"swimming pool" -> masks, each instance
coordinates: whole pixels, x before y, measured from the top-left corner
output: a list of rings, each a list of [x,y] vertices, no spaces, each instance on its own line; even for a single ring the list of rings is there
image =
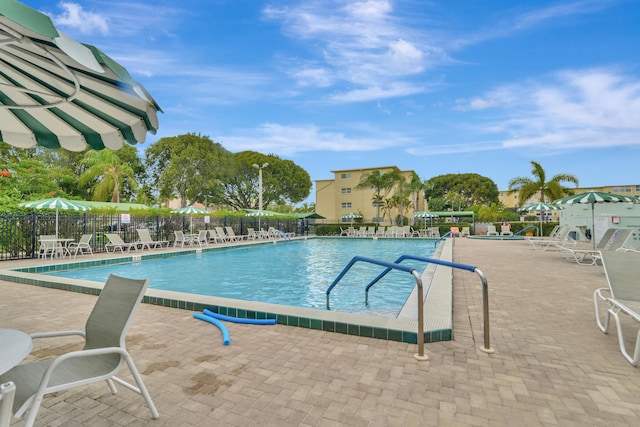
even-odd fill
[[[246,246],[190,255],[86,268],[48,272],[45,274],[77,279],[104,282],[111,273],[134,278],[151,278],[151,288],[292,306],[326,309],[326,290],[354,255],[359,255],[393,262],[401,254],[410,254],[428,257],[434,253],[433,240],[415,239],[331,239],[321,238],[255,246]],[[369,305],[364,305],[364,288],[369,281],[382,271],[382,267],[358,262],[331,293],[331,304],[332,310],[395,318],[415,285],[415,279],[409,274],[397,271],[391,272],[370,291]],[[408,261],[402,264],[413,265],[420,273],[427,267],[424,263]]]

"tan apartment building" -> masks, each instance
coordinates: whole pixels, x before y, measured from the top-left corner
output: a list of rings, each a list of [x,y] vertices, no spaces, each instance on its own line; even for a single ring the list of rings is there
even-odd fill
[[[328,222],[349,222],[350,220],[344,220],[340,217],[349,213],[356,213],[363,216],[362,221],[368,223],[380,223],[389,222],[388,216],[383,219],[383,214],[381,209],[379,219],[377,215],[378,209],[373,200],[374,192],[372,188],[357,188],[361,181],[362,177],[375,171],[386,173],[395,171],[408,180],[416,173],[412,170],[402,171],[396,166],[377,167],[331,171],[334,175],[334,179],[316,180],[316,212],[326,218]],[[419,194],[404,215],[410,218],[415,210],[413,204],[417,202],[419,207],[424,205],[424,194]],[[384,197],[392,195],[392,191]]]
[[[592,187],[583,187],[571,188],[574,194],[579,194],[591,190],[600,192],[604,192],[616,194],[624,196],[640,196],[640,184],[635,184],[631,185],[606,186]],[[508,189],[499,191],[499,199],[507,208],[511,208],[522,207],[517,205],[518,201],[518,192],[509,193]],[[539,192],[536,195],[525,202],[525,205],[536,203],[539,201]]]

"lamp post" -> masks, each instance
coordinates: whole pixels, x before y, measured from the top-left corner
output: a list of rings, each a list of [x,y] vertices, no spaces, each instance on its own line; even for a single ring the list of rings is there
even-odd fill
[[[269,165],[266,162],[261,166],[257,164],[253,164],[253,167],[257,168],[259,171],[259,202],[258,223],[258,231],[260,231],[260,217],[262,213],[263,201],[263,181],[262,174],[263,168],[265,168]]]

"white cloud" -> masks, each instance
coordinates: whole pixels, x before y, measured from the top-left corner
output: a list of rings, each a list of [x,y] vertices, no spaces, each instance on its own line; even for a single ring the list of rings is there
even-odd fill
[[[493,92],[500,93],[502,99],[509,99],[509,104],[485,100],[497,99],[490,94],[479,99],[493,107],[508,107],[504,112],[505,119],[489,123],[484,131],[501,133],[505,135],[503,146],[507,148],[535,147],[544,150],[560,151],[584,148],[640,145],[640,120],[640,80],[610,69],[565,70],[556,74],[546,81],[528,82],[523,84],[506,86]],[[474,105],[473,100],[466,105]]]
[[[314,85],[323,88],[332,87],[349,94],[330,97],[334,101],[346,102],[375,100],[392,96],[404,96],[417,93],[424,89],[424,85],[411,84],[411,79],[421,76],[428,67],[447,57],[437,46],[426,43],[420,30],[411,26],[398,16],[390,1],[380,0],[370,0],[346,4],[333,1],[311,1],[288,7],[266,7],[263,12],[265,18],[282,23],[284,33],[303,45],[315,60],[312,68],[306,64],[290,68],[290,75],[302,86]],[[411,87],[411,90],[395,90],[399,87]]]
[[[70,2],[60,2],[59,7],[64,10],[60,14],[51,16],[54,24],[63,27],[67,27],[79,30],[82,34],[88,34],[99,33],[105,35],[109,32],[108,20],[105,16],[92,12],[84,10],[82,6],[76,3]]]
[[[321,128],[315,125],[284,125],[277,123],[265,123],[255,129],[244,129],[238,132],[241,136],[231,135],[214,137],[228,149],[232,151],[254,150],[262,152],[276,153],[282,155],[291,155],[302,152],[329,151],[341,152],[348,151],[374,151],[387,148],[410,144],[414,143],[405,137],[365,127],[358,128],[354,126],[347,130],[339,132]],[[363,134],[363,136],[347,137],[349,131]]]

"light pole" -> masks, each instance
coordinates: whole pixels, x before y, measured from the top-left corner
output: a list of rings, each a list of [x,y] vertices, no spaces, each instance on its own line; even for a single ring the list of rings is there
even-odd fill
[[[268,163],[265,162],[261,167],[257,164],[253,164],[253,167],[257,168],[259,171],[259,201],[258,222],[258,231],[260,231],[260,216],[262,215],[263,199],[263,185],[262,170],[268,166]]]

